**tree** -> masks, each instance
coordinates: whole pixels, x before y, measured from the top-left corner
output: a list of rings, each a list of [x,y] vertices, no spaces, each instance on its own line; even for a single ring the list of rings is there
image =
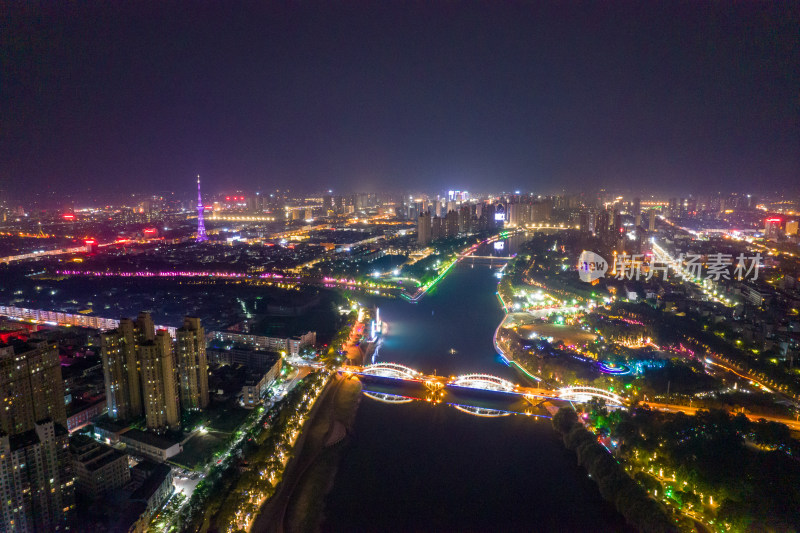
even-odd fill
[[[552,422],[554,427],[562,436],[568,434],[578,422],[578,418],[573,408],[567,407],[561,407],[553,417]]]
[[[564,442],[568,449],[575,451],[584,443],[591,443],[596,441],[596,437],[590,432],[578,424],[576,424],[570,432],[564,436]]]

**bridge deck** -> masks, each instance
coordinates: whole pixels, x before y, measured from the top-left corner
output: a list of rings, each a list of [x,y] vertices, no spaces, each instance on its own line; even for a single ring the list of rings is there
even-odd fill
[[[363,380],[401,386],[411,390],[419,390],[422,395],[442,390],[448,395],[458,391],[462,394],[466,391],[482,391],[498,397],[510,395],[517,399],[524,400],[530,403],[541,403],[541,401],[554,400],[583,402],[590,398],[602,398],[612,405],[624,405],[624,399],[614,394],[598,388],[583,386],[569,387],[558,390],[519,386],[497,377],[483,374],[469,374],[455,378],[422,374],[405,366],[392,363],[382,363],[365,367],[353,366],[342,366],[340,372],[357,376]],[[482,393],[478,396],[486,397]]]

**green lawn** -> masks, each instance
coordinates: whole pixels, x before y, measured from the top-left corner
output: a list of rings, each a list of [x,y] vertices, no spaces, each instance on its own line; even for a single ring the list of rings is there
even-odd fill
[[[240,426],[252,411],[238,406],[234,407],[227,405],[217,405],[212,407],[205,412],[208,421],[207,424],[208,429],[225,433],[232,433]]]
[[[172,462],[191,469],[200,469],[213,458],[213,453],[225,443],[227,439],[227,435],[221,433],[209,432],[204,434],[196,434],[189,439],[183,446],[183,451],[171,459]]]

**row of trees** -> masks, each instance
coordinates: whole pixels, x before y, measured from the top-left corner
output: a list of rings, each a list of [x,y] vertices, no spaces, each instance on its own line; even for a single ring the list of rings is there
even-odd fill
[[[574,410],[568,407],[562,407],[553,418],[553,426],[561,435],[567,448],[575,452],[579,462],[589,473],[598,485],[601,494],[605,499],[613,504],[629,523],[646,533],[659,533],[676,532],[677,528],[658,503],[649,497],[648,493],[635,481],[629,477],[623,468],[609,452],[606,448],[597,442],[597,437],[580,423]]]
[[[256,516],[263,500],[271,497],[275,492],[288,462],[294,454],[292,435],[296,436],[303,428],[303,422],[330,377],[328,373],[320,372],[307,377],[300,383],[269,411],[266,417],[269,426],[265,429],[262,425],[255,426],[250,436],[252,439],[244,449],[244,461],[246,465],[230,489],[223,496],[223,500],[213,520],[218,530],[223,531],[226,526],[228,531],[235,530],[231,524],[241,523],[245,515]]]
[[[762,353],[759,358],[750,351],[744,350],[735,344],[735,339],[739,339],[739,335],[718,336],[711,330],[704,329],[702,325],[719,327],[696,313],[690,312],[683,316],[678,316],[641,304],[616,302],[614,306],[614,311],[621,311],[653,325],[655,342],[661,345],[675,345],[682,343],[700,353],[710,351],[729,361],[741,370],[750,371],[768,381],[781,390],[793,395],[800,395],[800,385],[789,370],[787,363],[773,364]]]
[[[249,512],[257,512],[257,505],[242,503],[252,495],[269,496],[278,482],[284,466],[291,455],[291,447],[286,444],[287,433],[301,428],[295,422],[295,417],[306,414],[313,400],[327,381],[328,373],[316,373],[305,378],[280,401],[265,412],[255,409],[252,416],[258,416],[261,423],[251,426],[246,438],[231,452],[231,456],[241,457],[243,461],[224,459],[215,465],[197,486],[186,506],[182,510],[178,521],[180,531],[201,531],[212,517],[217,524],[230,524],[238,510],[246,506]],[[237,468],[246,463],[246,469]]]
[[[731,416],[722,410],[700,411],[694,416],[656,412],[645,409],[617,410],[609,413],[602,408],[592,408],[590,420],[600,434],[606,435],[618,443],[618,457],[640,474],[645,487],[672,500],[679,507],[689,506],[733,530],[800,531],[800,465],[796,458],[800,453],[800,443],[792,438],[790,431],[785,425],[763,420],[752,422],[743,415]]]

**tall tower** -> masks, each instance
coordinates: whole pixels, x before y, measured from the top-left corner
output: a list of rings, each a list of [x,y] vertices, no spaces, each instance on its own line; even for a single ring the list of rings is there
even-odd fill
[[[208,239],[204,225],[203,215],[204,207],[201,197],[200,184],[200,175],[197,176],[198,198],[197,208],[198,214],[197,238],[197,242],[203,242],[208,240]]]

